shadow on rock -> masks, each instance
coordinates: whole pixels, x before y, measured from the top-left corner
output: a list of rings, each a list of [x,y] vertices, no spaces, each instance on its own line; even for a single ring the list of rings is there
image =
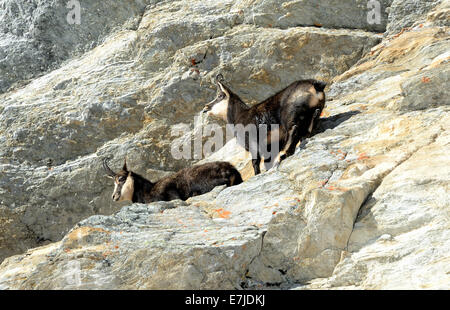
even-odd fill
[[[320,134],[321,133],[329,129],[333,129],[335,128],[355,115],[362,113],[359,111],[350,111],[348,112],[342,113],[325,118],[321,119],[321,120],[317,128],[313,131],[312,135]]]
[[[299,147],[299,149],[304,149],[308,143],[311,137],[324,132],[329,129],[334,129],[344,122],[348,120],[355,115],[362,113],[359,111],[348,111],[350,112],[341,113],[326,118],[322,118],[319,123],[317,127],[313,131],[310,138],[307,138],[302,141]]]

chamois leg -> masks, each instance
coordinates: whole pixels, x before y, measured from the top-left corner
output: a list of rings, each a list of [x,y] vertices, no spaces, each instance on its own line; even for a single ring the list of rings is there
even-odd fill
[[[270,169],[272,166],[272,158],[269,158],[265,159],[264,157],[264,166],[266,171],[270,170]]]
[[[298,133],[298,131],[297,130],[293,136],[292,141],[292,142],[287,151],[286,152],[286,156],[290,156],[294,154],[295,152],[300,146],[303,141]]]
[[[312,133],[314,128],[315,122],[317,119],[319,115],[320,111],[321,110],[317,109],[314,112],[313,117],[312,117],[310,125],[308,129],[308,134],[309,132],[308,136],[311,136]]]
[[[255,176],[256,175],[260,174],[260,168],[261,158],[258,152],[256,159],[252,159],[252,163],[254,171]]]
[[[189,197],[187,197],[178,192],[178,190],[174,189],[169,189],[165,194],[165,196],[163,200],[168,201],[176,200],[177,199],[185,200]]]
[[[299,148],[302,142],[302,141],[300,138],[296,145],[294,151],[295,154],[295,150]]]
[[[308,134],[304,137],[307,138],[311,137],[314,127],[316,123],[317,117],[319,115],[320,111],[319,109],[316,109],[311,120],[310,124],[308,128]],[[300,146],[303,141],[299,138],[301,137],[297,137],[293,140],[297,142],[294,148],[292,144],[291,147],[287,152],[288,157],[289,156],[295,153],[295,149],[296,151]]]
[[[275,157],[274,163],[271,169],[278,169],[279,166],[282,160],[287,157],[287,153],[291,146],[294,139],[294,136],[296,132],[297,126],[298,125],[294,125],[289,131],[288,134],[288,138],[286,143],[284,147],[279,153],[276,158]]]

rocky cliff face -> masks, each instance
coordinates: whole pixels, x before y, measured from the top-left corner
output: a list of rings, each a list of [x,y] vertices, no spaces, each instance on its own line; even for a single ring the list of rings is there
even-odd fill
[[[242,9],[243,5],[232,1],[200,2],[171,1],[148,5],[136,30],[125,28],[111,35],[103,44],[42,77],[34,80],[25,87],[0,95],[0,150],[1,164],[0,183],[1,187],[0,212],[0,257],[6,257],[47,241],[58,241],[79,221],[93,214],[110,214],[119,210],[120,206],[111,202],[111,184],[101,168],[101,157],[113,155],[112,165],[118,167],[127,154],[132,168],[155,180],[165,171],[177,170],[199,160],[174,160],[170,152],[172,143],[171,128],[180,123],[193,123],[194,117],[215,94],[215,90],[209,79],[220,71],[225,75],[234,89],[246,91],[242,95],[245,100],[261,100],[297,79],[313,77],[329,80],[346,71],[376,44],[380,41],[381,36],[358,30],[340,30],[297,27],[284,30],[276,28],[262,28],[244,22],[246,16]],[[52,5],[41,9],[56,10]],[[60,14],[51,10],[49,14]]]
[[[334,288],[450,288],[450,235],[448,186],[450,180],[448,92],[449,62],[449,1],[381,1],[380,24],[367,24],[367,1],[258,1],[132,1],[132,5],[102,1],[105,12],[112,12],[104,22],[93,13],[96,1],[83,1],[82,22],[76,29],[64,22],[66,14],[62,1],[44,5],[37,1],[25,9],[14,1],[0,1],[0,13],[15,22],[2,24],[0,56],[16,47],[14,39],[34,47],[4,57],[0,72],[15,72],[3,75],[0,99],[0,248],[0,288],[41,289],[82,288],[135,289],[209,289],[278,287],[299,289]],[[132,169],[153,180],[202,159],[174,160],[169,151],[174,138],[169,131],[180,123],[191,124],[187,139],[211,119],[193,124],[203,105],[214,97],[215,91],[210,79],[221,71],[231,88],[250,104],[261,100],[301,78],[317,78],[329,82],[327,107],[317,132],[276,170],[252,177],[248,155],[232,141],[204,161],[229,160],[239,168],[247,182],[231,188],[218,187],[210,193],[187,200],[125,206],[109,202],[112,185],[101,170],[101,158],[113,155],[112,166],[118,167],[126,154]],[[46,39],[53,50],[64,50],[51,65],[33,68],[26,53],[41,53],[45,48],[34,43]],[[54,36],[40,16],[58,16],[56,24],[66,36]],[[95,40],[82,34],[95,31]],[[22,30],[41,27],[38,33]],[[70,49],[65,44],[84,47]]]

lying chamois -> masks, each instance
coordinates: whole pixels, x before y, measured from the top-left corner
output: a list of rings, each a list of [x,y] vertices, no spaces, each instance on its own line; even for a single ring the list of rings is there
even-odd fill
[[[295,82],[271,97],[251,107],[247,106],[239,97],[223,84],[223,77],[220,73],[216,78],[218,89],[216,98],[204,107],[203,112],[225,120],[229,124],[246,126],[253,123],[258,129],[260,125],[267,125],[267,132],[266,145],[270,148],[274,143],[278,143],[280,152],[276,158],[263,158],[267,170],[270,166],[272,160],[272,167],[278,167],[282,159],[293,154],[303,138],[310,136],[316,124],[325,105],[325,96],[324,89],[327,83],[311,79]],[[259,138],[255,141],[249,141],[247,137],[244,146],[248,152],[250,143],[257,144],[256,157],[251,161],[256,175],[260,173],[260,165],[262,160]],[[271,124],[278,124],[279,131],[275,132],[270,129]]]
[[[149,181],[143,177],[127,169],[126,159],[121,171],[116,173],[111,170],[108,165],[108,159],[103,159],[103,166],[108,176],[114,179],[115,185],[114,191],[112,197],[113,201],[122,201],[129,200],[135,203],[147,203],[157,201],[168,201],[176,199],[186,200],[190,197],[203,194],[209,192],[217,186],[223,185],[232,186],[242,183],[242,179],[240,174],[235,167],[227,162],[216,162],[208,163],[183,169],[154,183]]]

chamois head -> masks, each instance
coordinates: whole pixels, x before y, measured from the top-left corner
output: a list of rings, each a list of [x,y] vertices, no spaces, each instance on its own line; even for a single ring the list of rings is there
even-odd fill
[[[222,74],[218,74],[215,79],[217,86],[217,94],[215,99],[207,104],[205,106],[202,112],[222,119],[227,120],[228,105],[229,105],[231,97],[231,93],[229,89],[225,87],[222,83],[224,79]]]
[[[309,92],[313,95],[310,100],[309,104],[310,108],[317,108],[321,110],[324,108],[325,104],[325,94],[324,90],[327,84],[325,82],[317,80],[308,80],[308,82],[312,84],[313,87],[310,88]]]
[[[125,158],[124,164],[121,171],[116,173],[109,168],[108,163],[108,158],[103,159],[103,166],[105,170],[109,177],[113,178],[115,185],[114,190],[111,198],[115,201],[119,201],[132,200],[134,189],[134,180],[132,176],[132,172],[127,170],[126,160]]]

